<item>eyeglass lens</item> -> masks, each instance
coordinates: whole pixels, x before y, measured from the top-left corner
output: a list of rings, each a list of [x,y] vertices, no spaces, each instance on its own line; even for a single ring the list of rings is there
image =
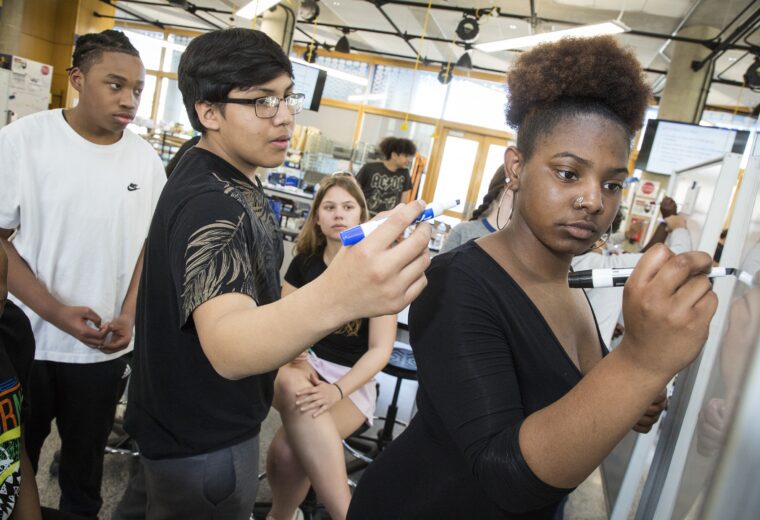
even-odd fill
[[[304,97],[301,95],[290,95],[283,99],[276,96],[270,96],[258,99],[254,106],[258,117],[265,118],[270,118],[275,116],[278,110],[280,102],[284,100],[287,110],[294,115],[302,111],[304,101]]]

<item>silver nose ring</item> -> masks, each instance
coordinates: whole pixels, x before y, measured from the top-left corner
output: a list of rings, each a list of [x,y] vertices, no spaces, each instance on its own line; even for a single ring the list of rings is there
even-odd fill
[[[584,196],[578,196],[575,200],[573,205],[575,209],[583,209]]]

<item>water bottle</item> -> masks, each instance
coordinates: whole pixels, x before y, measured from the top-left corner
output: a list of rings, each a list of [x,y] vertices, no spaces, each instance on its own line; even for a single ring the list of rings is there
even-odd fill
[[[442,247],[447,228],[444,222],[440,222],[435,228],[430,248],[436,251],[440,251],[441,247]]]

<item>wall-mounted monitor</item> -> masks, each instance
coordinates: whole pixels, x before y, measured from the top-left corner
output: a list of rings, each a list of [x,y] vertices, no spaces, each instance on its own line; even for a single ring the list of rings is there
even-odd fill
[[[702,126],[685,123],[661,120],[649,120],[645,131],[635,167],[648,172],[668,175],[703,163],[720,159],[727,153],[744,153],[749,137],[749,132],[723,128]]]
[[[306,110],[318,111],[320,104],[328,72],[309,65],[293,61],[292,64],[294,76],[294,92],[298,93],[302,93],[306,95],[304,106]]]

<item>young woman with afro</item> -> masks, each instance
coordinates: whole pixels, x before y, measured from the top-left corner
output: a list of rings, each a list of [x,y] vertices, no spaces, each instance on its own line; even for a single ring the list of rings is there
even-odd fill
[[[662,245],[655,246],[640,261],[624,290],[626,335],[619,347],[609,354],[600,338],[593,312],[582,290],[567,287],[571,258],[590,249],[610,227],[620,203],[632,139],[640,127],[650,94],[637,59],[609,36],[549,43],[519,56],[509,74],[508,123],[518,130],[517,144],[504,153],[508,187],[514,192],[513,212],[507,227],[435,258],[427,273],[428,286],[410,309],[410,336],[419,371],[418,412],[410,425],[363,475],[350,507],[348,519],[550,519],[571,490],[585,480],[630,429],[646,430],[656,421],[665,404],[664,389],[670,378],[699,355],[717,302],[706,275],[712,263],[708,255],[697,252],[675,255]]]

